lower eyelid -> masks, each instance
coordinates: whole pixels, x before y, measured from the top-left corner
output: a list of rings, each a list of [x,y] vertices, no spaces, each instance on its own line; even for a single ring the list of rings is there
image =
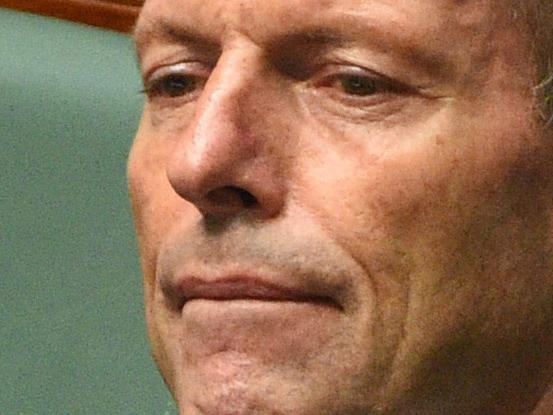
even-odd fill
[[[378,122],[387,119],[395,114],[400,114],[413,103],[417,95],[388,92],[384,92],[366,96],[360,96],[348,95],[331,89],[321,88],[306,87],[298,90],[301,99],[308,110],[314,114],[322,112],[326,113],[334,118],[346,120],[355,123]]]

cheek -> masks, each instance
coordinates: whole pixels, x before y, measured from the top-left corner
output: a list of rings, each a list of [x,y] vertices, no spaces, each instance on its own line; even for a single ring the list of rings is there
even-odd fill
[[[196,213],[194,207],[183,200],[176,194],[168,181],[165,168],[170,149],[168,145],[159,145],[159,139],[143,131],[137,137],[130,154],[128,164],[128,185],[139,248],[147,292],[153,287],[157,257],[159,252],[160,246],[167,235],[177,222],[185,221]]]
[[[299,182],[302,202],[333,237],[364,266],[373,285],[383,324],[393,321],[401,323],[407,313],[409,297],[415,295],[425,301],[425,294],[439,286],[448,276],[473,272],[479,257],[475,251],[474,262],[459,262],[460,253],[475,250],[471,241],[488,239],[488,229],[512,213],[506,193],[511,192],[510,174],[527,144],[519,140],[507,140],[491,133],[488,137],[480,132],[454,132],[442,125],[437,128],[421,128],[419,133],[413,130],[389,137],[381,133],[379,143],[369,137],[363,144],[352,145],[353,139],[345,137],[341,143],[305,153],[310,155],[310,160],[304,160]],[[381,142],[395,142],[386,149]],[[442,131],[441,136],[431,131]],[[478,143],[470,137],[478,137]],[[410,140],[397,138],[407,136]]]
[[[392,271],[400,264],[406,267],[423,245],[443,253],[446,248],[457,249],[455,242],[467,228],[486,220],[491,216],[499,218],[513,212],[508,194],[524,193],[523,189],[512,189],[525,181],[514,177],[529,174],[520,171],[520,164],[524,168],[525,159],[534,157],[531,143],[506,133],[502,136],[496,133],[484,134],[480,131],[456,131],[443,127],[422,126],[423,133],[402,131],[398,134],[381,134],[378,141],[370,137],[362,144],[352,145],[353,139],[345,137],[342,143],[306,153],[317,155],[304,162],[300,182],[305,204],[341,243],[370,269]],[[395,143],[387,147],[382,142]],[[431,131],[441,131],[440,136]],[[398,140],[408,135],[409,139]]]
[[[145,315],[153,356],[165,381],[169,386],[171,390],[175,390],[176,377],[174,371],[177,358],[170,352],[176,348],[170,341],[169,328],[169,318],[156,287],[156,267],[160,248],[166,236],[177,221],[186,221],[187,215],[194,215],[193,208],[177,196],[169,184],[164,169],[167,150],[161,146],[153,146],[154,138],[141,130],[132,147],[128,163],[128,185],[136,231],[144,282]]]
[[[137,137],[130,154],[128,164],[128,184],[129,192],[139,247],[141,261],[146,280],[149,280],[150,274],[153,270],[155,263],[154,250],[159,241],[159,236],[156,225],[157,220],[156,215],[157,186],[156,185],[159,181],[159,168],[151,170],[152,161],[148,153],[144,138]],[[151,194],[153,190],[156,194]]]

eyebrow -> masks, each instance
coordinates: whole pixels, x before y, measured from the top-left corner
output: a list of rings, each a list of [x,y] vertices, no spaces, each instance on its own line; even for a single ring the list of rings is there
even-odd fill
[[[139,59],[152,44],[179,44],[203,51],[220,52],[221,47],[215,37],[209,38],[188,27],[181,22],[176,22],[160,18],[156,18],[139,23],[135,28],[132,36]],[[281,49],[286,46],[302,46],[307,47],[316,46],[320,47],[327,46],[342,46],[346,44],[359,43],[363,41],[352,34],[321,25],[322,26],[309,26],[288,32],[277,33],[265,39],[265,47],[270,51]]]
[[[183,26],[174,24],[168,20],[156,19],[140,23],[135,26],[132,36],[139,60],[147,48],[156,42],[161,44],[168,43],[185,44],[191,46],[195,46],[198,50],[207,51],[216,51],[220,49],[215,40],[206,38]]]
[[[406,44],[387,30],[372,22],[353,18],[350,25],[343,23],[349,21],[348,16],[344,16],[347,20],[335,22],[330,26],[320,24],[306,27],[289,32],[274,33],[265,39],[265,46],[270,53],[277,50],[282,50],[286,46],[303,46],[305,51],[312,47],[337,47],[351,45],[376,45],[379,49],[391,51],[402,56],[412,63],[435,75],[449,73],[452,69],[451,64],[443,53],[426,49],[423,45]],[[185,45],[204,54],[219,55],[221,50],[218,39],[214,35],[210,37],[200,33],[182,22],[175,22],[169,19],[159,18],[141,21],[135,28],[133,36],[139,62],[147,49],[153,44],[174,44]],[[346,31],[340,28],[347,27]]]
[[[146,52],[152,45],[176,44],[183,45],[199,54],[212,58],[221,55],[221,47],[214,35],[210,38],[198,33],[181,22],[176,22],[160,18],[143,21],[135,27],[132,37],[134,41],[137,62],[139,67]],[[342,46],[347,43],[352,43],[352,37],[331,28],[323,26],[312,26],[288,32],[283,32],[270,35],[264,40],[264,45],[267,55],[282,65],[285,59],[290,57],[291,53],[282,53],[283,50],[292,50],[297,52],[305,59],[312,54],[325,48]]]

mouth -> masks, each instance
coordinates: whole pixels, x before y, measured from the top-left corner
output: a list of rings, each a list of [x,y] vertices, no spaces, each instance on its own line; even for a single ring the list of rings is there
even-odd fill
[[[276,280],[268,274],[226,274],[213,277],[213,273],[208,276],[191,276],[179,279],[174,288],[179,292],[180,300],[179,308],[173,310],[172,318],[168,320],[168,336],[177,342],[179,350],[184,351],[185,358],[194,360],[202,372],[211,379],[216,379],[229,370],[243,370],[242,366],[233,369],[235,355],[244,357],[251,362],[268,362],[272,365],[288,364],[291,356],[310,358],[324,345],[328,344],[342,328],[347,317],[337,301],[331,296],[303,287],[298,281],[290,281],[291,286],[282,284],[283,277]]]
[[[256,277],[241,275],[231,275],[211,281],[207,281],[196,277],[186,277],[181,279],[178,284],[179,304],[181,308],[196,300],[203,300],[220,302],[245,301],[251,301],[271,303],[308,303],[341,309],[339,303],[331,296],[296,287],[288,287]]]

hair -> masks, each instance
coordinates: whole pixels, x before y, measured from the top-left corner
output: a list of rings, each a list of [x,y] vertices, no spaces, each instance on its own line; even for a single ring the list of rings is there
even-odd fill
[[[553,126],[553,0],[515,0],[515,7],[514,11],[516,18],[521,13],[531,44],[531,51],[536,70],[536,84],[534,91],[537,101],[537,106],[540,116],[547,126]]]

